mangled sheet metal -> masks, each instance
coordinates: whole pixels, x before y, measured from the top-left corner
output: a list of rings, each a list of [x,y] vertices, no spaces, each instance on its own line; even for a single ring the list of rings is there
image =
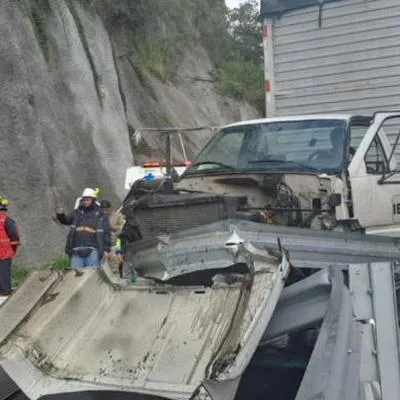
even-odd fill
[[[376,400],[400,398],[399,370],[400,366],[398,344],[399,331],[397,314],[395,309],[392,265],[388,262],[366,264],[350,265],[347,278],[349,287],[345,284],[343,274],[338,270],[333,270],[331,276],[332,288],[327,309],[320,328],[318,337],[296,396],[294,400],[305,400],[318,398],[330,400]]]
[[[398,369],[397,347],[391,340],[388,344],[381,342],[381,353],[389,352],[384,356],[384,365],[379,366],[379,356],[377,351],[378,341],[368,340],[368,332],[374,324],[369,321],[375,320],[373,308],[359,298],[355,302],[345,282],[344,275],[340,268],[331,267],[320,271],[284,289],[260,345],[264,350],[267,346],[271,349],[277,345],[276,339],[280,336],[279,353],[278,357],[282,360],[286,348],[289,356],[288,361],[292,363],[296,362],[296,353],[290,353],[290,334],[296,332],[306,332],[307,328],[317,329],[317,337],[300,385],[293,399],[298,400],[322,399],[331,400],[381,400],[386,398],[399,398]],[[215,388],[213,384],[205,380],[192,400],[220,399],[223,388]],[[382,273],[382,267],[390,272],[390,263],[350,266],[351,275],[368,275],[368,268],[376,273]],[[364,279],[364,284],[355,283],[354,289],[359,295],[372,296],[367,292]],[[380,315],[385,314],[389,317],[394,317],[393,313],[386,313],[382,310],[376,310]],[[392,338],[396,338],[396,327],[387,335]],[[389,396],[382,396],[384,385],[386,385]],[[392,302],[385,301],[386,308],[390,310]],[[265,362],[269,357],[265,351],[263,355]],[[387,289],[386,301],[392,293]],[[395,326],[398,318],[390,318]],[[266,371],[266,384],[268,387],[268,372]],[[385,373],[379,377],[378,370]],[[386,323],[381,329],[385,331]],[[282,372],[282,380],[286,376]],[[390,286],[388,278],[386,283]]]
[[[345,274],[338,268],[331,267],[320,271],[284,289],[271,320],[260,344],[262,347],[274,346],[274,338],[311,328],[319,331],[300,386],[297,391],[296,400],[322,399],[333,400],[375,400],[400,398],[400,362],[398,342],[399,330],[395,298],[395,292],[392,263],[387,262],[364,264],[351,264]],[[281,355],[284,348],[280,348]]]
[[[354,319],[351,301],[351,297],[347,288],[344,284],[343,277],[340,271],[336,271],[332,280],[332,290],[328,307],[320,331],[304,376],[295,400],[305,400],[318,397],[326,399],[339,400],[359,400],[362,335],[361,324]]]
[[[166,284],[147,280],[123,286],[113,285],[102,271],[90,270],[77,277],[72,271],[64,275],[55,273],[42,277],[43,273],[34,273],[24,285],[24,290],[18,291],[0,308],[0,320],[4,321],[5,316],[18,313],[18,317],[0,336],[0,365],[31,400],[46,395],[87,391],[134,392],[175,399],[189,399],[202,382],[208,381],[218,389],[224,388],[225,397],[218,400],[233,399],[240,378],[255,351],[272,315],[288,272],[288,263],[285,256],[281,260],[238,240],[236,243],[225,243],[218,251],[226,254],[224,264],[208,268],[207,259],[202,263],[203,269],[213,273],[201,278],[198,284],[188,279]],[[25,312],[21,311],[25,304]]]
[[[278,303],[266,331],[263,336],[260,346],[267,345],[271,340],[283,335],[285,335],[319,325],[325,316],[328,309],[332,290],[332,280],[338,279],[337,276],[341,274],[340,270],[333,270],[330,268],[326,268],[285,288],[282,292]]]
[[[157,239],[135,242],[129,247],[128,256],[130,264],[142,274],[166,280],[183,273],[199,269],[203,264],[205,270],[209,266],[214,268],[224,264],[226,255],[218,252],[231,237],[237,237],[258,247],[274,251],[279,251],[279,242],[289,251],[291,264],[296,267],[317,268],[322,268],[334,265],[345,267],[350,263],[359,263],[396,260],[400,259],[400,242],[398,238],[338,232],[318,231],[256,223],[242,220],[225,220]]]

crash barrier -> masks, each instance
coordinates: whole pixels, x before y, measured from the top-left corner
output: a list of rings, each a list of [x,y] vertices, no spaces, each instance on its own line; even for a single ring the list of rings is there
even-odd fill
[[[140,240],[129,245],[127,254],[130,266],[143,275],[153,276],[151,270],[158,276],[162,275],[163,271],[168,271],[169,278],[183,269],[188,272],[198,269],[203,262],[205,269],[209,264],[203,260],[208,260],[219,265],[224,265],[227,261],[224,249],[225,243],[235,231],[240,241],[248,242],[255,246],[269,250],[273,253],[279,253],[278,239],[282,246],[288,251],[291,264],[298,268],[323,268],[334,265],[346,268],[349,263],[362,263],[400,260],[400,242],[398,238],[348,233],[325,231],[320,231],[255,223],[241,220],[226,220],[196,228],[187,230],[183,233],[177,233],[147,240]]]

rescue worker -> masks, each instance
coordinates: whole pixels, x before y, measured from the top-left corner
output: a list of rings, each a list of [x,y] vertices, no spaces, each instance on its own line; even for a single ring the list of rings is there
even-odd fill
[[[100,206],[102,210],[104,215],[108,217],[109,219],[111,230],[117,237],[120,233],[123,225],[125,221],[124,218],[119,209],[113,213],[111,201],[104,199],[100,201]],[[114,239],[113,242],[114,244]]]
[[[8,216],[8,202],[5,198],[1,197],[0,204],[0,296],[7,296],[11,294],[12,290],[11,269],[12,261],[15,256],[17,249],[20,244],[20,240],[17,226],[14,220]]]
[[[123,269],[124,261],[123,252],[121,246],[121,240],[118,235],[120,228],[122,222],[119,215],[119,212],[113,212],[111,202],[107,200],[103,199],[100,203],[101,208],[104,216],[108,218],[110,223],[111,235],[112,239],[111,242],[114,243],[109,260],[110,266],[114,269],[118,268],[118,272],[121,279],[123,276]]]
[[[100,207],[96,202],[97,196],[96,192],[90,188],[85,188],[82,194],[82,203],[77,209],[66,215],[62,209],[56,210],[56,218],[62,224],[70,226],[65,249],[66,253],[71,257],[71,267],[74,269],[80,269],[88,267],[100,267],[101,261],[107,261],[111,248],[111,232],[108,218],[104,216]]]
[[[107,200],[104,199],[100,201],[100,206],[102,210],[104,216],[110,217],[112,213],[111,202]]]
[[[78,209],[79,207],[82,203],[82,196],[80,196],[76,199],[74,209]],[[102,190],[98,187],[95,187],[93,190],[96,195],[96,199],[97,199],[99,198],[101,191]],[[96,204],[100,206],[100,202],[97,200],[96,200]]]

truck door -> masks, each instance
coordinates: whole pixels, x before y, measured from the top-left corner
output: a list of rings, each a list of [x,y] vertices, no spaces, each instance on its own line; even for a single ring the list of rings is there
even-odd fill
[[[367,234],[377,234],[393,236],[400,236],[400,165],[397,161],[400,157],[400,113],[376,113],[370,127],[361,141],[348,168],[350,182],[354,216],[366,230]]]

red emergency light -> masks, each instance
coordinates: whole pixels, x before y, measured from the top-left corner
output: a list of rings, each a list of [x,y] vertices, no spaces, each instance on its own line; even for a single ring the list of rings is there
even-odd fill
[[[161,167],[165,166],[165,163],[158,161],[150,161],[148,162],[144,162],[143,165],[144,168],[148,168]]]
[[[167,163],[162,161],[148,161],[143,163],[143,167],[146,168],[165,167],[167,166]],[[172,165],[173,166],[184,167],[188,167],[192,165],[192,161],[188,160],[184,160],[184,161],[173,162]]]

